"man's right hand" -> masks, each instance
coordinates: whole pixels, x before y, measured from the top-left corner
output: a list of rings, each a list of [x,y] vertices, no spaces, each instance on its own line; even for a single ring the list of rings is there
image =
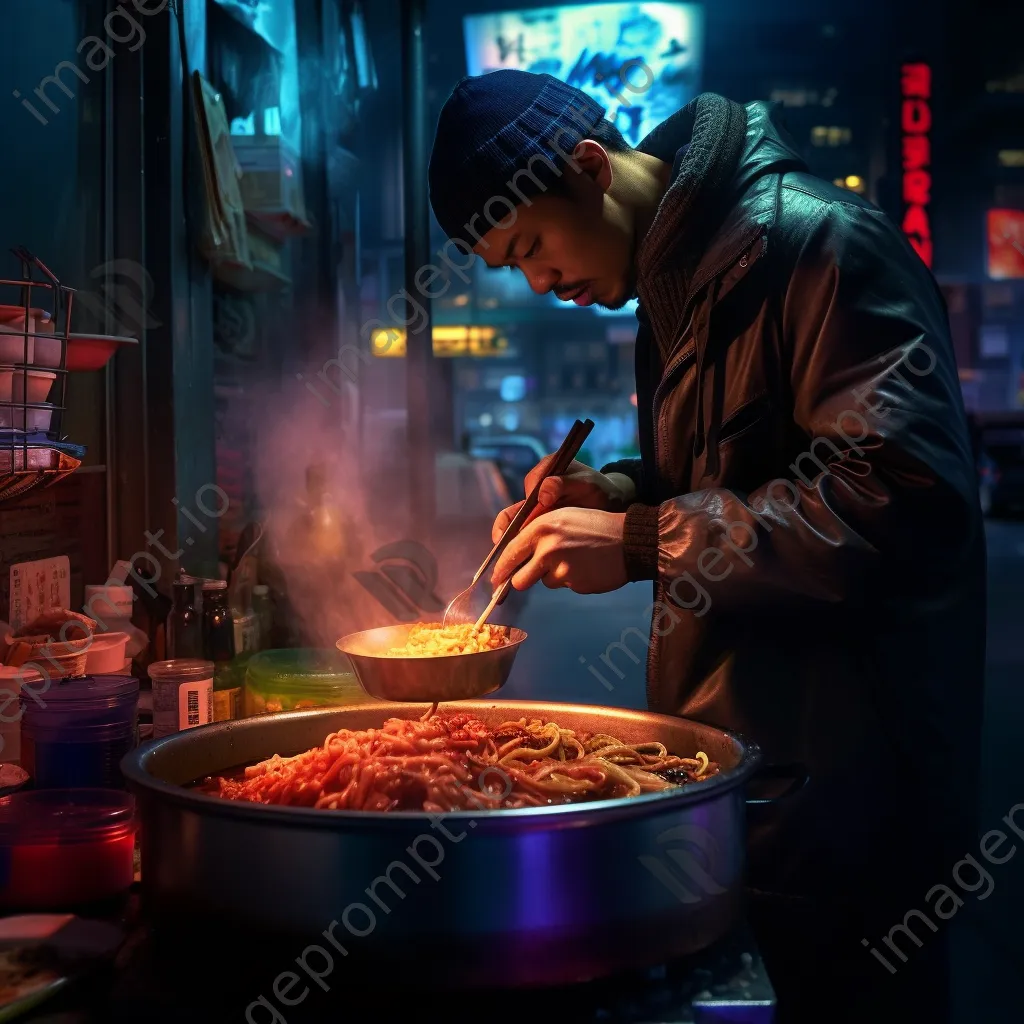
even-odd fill
[[[612,512],[623,512],[635,500],[636,492],[632,479],[623,474],[603,474],[580,462],[573,461],[564,475],[547,478],[541,487],[537,506],[528,518],[527,523],[552,509],[567,506],[589,508]],[[496,543],[524,502],[518,502],[499,513],[492,528],[492,543]],[[525,478],[525,490],[528,495],[544,475],[555,455],[549,455],[534,467]]]

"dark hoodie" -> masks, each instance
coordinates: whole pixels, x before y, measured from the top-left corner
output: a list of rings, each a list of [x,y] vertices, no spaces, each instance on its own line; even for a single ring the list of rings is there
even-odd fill
[[[800,762],[812,779],[801,792],[752,822],[749,877],[754,888],[812,902],[839,929],[887,929],[945,878],[973,834],[984,659],[985,604],[983,531],[966,420],[944,304],[936,283],[895,225],[866,201],[809,174],[779,124],[776,107],[705,95],[659,127],[639,148],[674,164],[673,182],[637,255],[640,326],[636,362],[641,458],[605,467],[630,474],[638,486],[638,502],[627,512],[625,538],[629,578],[655,580],[647,674],[650,707],[735,729],[762,745],[768,762]],[[621,658],[628,634],[607,655]]]

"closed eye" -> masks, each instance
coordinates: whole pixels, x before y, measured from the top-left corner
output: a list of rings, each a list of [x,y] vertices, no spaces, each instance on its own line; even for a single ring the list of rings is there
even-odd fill
[[[523,259],[529,259],[536,255],[539,249],[540,243],[539,237],[537,237],[527,252],[524,254]]]

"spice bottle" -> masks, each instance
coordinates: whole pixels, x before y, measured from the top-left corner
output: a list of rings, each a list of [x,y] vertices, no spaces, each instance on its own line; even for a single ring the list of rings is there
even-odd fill
[[[268,586],[264,584],[256,584],[252,590],[252,609],[256,616],[258,625],[257,642],[257,649],[262,650],[272,647],[273,608]]]
[[[167,653],[169,659],[198,658],[203,657],[203,633],[201,617],[196,607],[196,579],[180,572],[172,587],[172,609],[166,621]]]
[[[214,663],[213,703],[214,709],[214,721],[232,720],[240,717],[240,687],[235,677],[234,625],[228,601],[228,590],[226,580],[206,580],[202,587],[204,657]]]

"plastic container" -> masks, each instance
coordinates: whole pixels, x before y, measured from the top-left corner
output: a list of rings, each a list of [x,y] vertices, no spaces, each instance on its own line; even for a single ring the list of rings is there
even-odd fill
[[[27,401],[31,403],[45,402],[56,374],[38,370],[28,370],[0,369],[0,428],[12,428],[24,431],[26,420],[30,431],[44,431],[49,429],[54,411],[52,407],[26,409],[17,404]],[[28,376],[28,398],[25,397],[26,372]]]
[[[46,401],[51,387],[56,378],[56,373],[43,370],[17,370],[13,372],[12,391],[12,401],[19,402],[41,403]],[[27,396],[26,393],[26,380],[27,382]]]
[[[26,431],[30,433],[47,433],[51,428],[54,408],[28,408],[5,406],[0,406],[0,428],[12,428],[18,431]]]
[[[85,672],[91,675],[121,673],[126,660],[125,653],[129,637],[127,633],[120,632],[94,634],[91,645],[86,650]]]
[[[158,738],[186,729],[211,723],[214,719],[213,700],[214,662],[199,659],[172,659],[151,664],[148,670],[153,690],[152,697],[153,737]]]
[[[35,357],[33,361],[37,366],[57,368],[60,366],[62,339],[54,334],[55,324],[50,314],[42,310],[32,310],[36,315]]]
[[[119,766],[121,759],[136,745],[139,682],[132,676],[93,676],[53,683],[36,697],[22,693],[21,752],[23,766],[39,789],[106,787],[118,788],[124,786]]]
[[[0,363],[33,363],[35,356],[35,338],[30,336],[27,340],[27,354],[25,346],[25,333],[32,334],[36,333],[36,310],[31,310],[26,330],[25,307],[0,305]]]
[[[121,585],[89,585],[84,588],[85,596],[83,611],[92,618],[97,620],[101,630],[105,632],[115,632],[113,624],[123,621],[131,622],[134,596],[132,587]]]
[[[338,652],[318,649],[280,649],[260,652],[252,656],[247,664],[243,701],[243,712],[245,716],[326,706],[340,706],[366,702],[368,698],[360,686],[347,659]]]
[[[29,431],[49,431],[54,410],[52,406],[41,408],[23,408],[17,403],[45,403],[57,374],[41,370],[0,370],[0,402],[15,403],[11,405],[0,405],[0,427],[25,430],[27,421]]]
[[[100,630],[106,633],[126,633],[129,638],[126,648],[126,656],[133,659],[147,649],[149,640],[145,632],[134,626],[131,620],[132,616],[134,595],[132,587],[123,585],[86,585],[83,612],[97,621]]]
[[[20,701],[23,685],[38,692],[44,683],[42,674],[28,666],[19,667],[7,666],[0,666],[0,763],[18,763],[20,759],[21,737],[21,720],[22,714]]]
[[[53,789],[17,792],[0,800],[0,908],[7,910],[57,910],[88,906],[122,895],[131,887],[134,877],[133,859],[135,835],[134,800],[129,794],[109,789]]]

